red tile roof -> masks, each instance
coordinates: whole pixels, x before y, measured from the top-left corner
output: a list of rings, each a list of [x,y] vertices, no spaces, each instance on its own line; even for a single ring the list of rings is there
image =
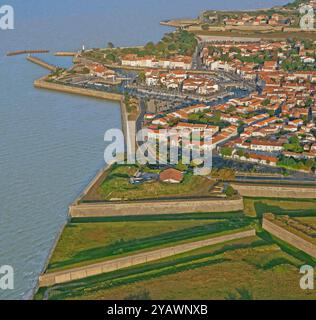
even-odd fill
[[[161,172],[159,177],[161,181],[166,181],[173,180],[179,182],[181,182],[183,179],[183,174],[181,171],[171,168],[170,168]]]

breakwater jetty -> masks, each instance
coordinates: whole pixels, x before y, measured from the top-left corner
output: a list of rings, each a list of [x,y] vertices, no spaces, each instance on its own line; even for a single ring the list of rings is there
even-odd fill
[[[43,60],[36,57],[30,56],[29,57],[28,55],[27,60],[38,65],[42,66],[42,67],[47,69],[53,72],[57,70],[58,68],[59,67],[50,64],[44,61]]]
[[[18,50],[16,51],[12,51],[7,53],[6,55],[8,56],[12,56],[26,54],[30,54],[45,53],[49,53],[49,50]]]
[[[62,56],[69,57],[73,57],[77,55],[78,54],[74,52],[62,51],[57,51],[59,52],[56,52],[55,51],[54,56]]]

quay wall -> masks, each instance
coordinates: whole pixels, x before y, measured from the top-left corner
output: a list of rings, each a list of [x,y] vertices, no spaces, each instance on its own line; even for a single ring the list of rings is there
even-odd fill
[[[128,122],[128,118],[127,109],[123,99],[121,99],[120,106],[121,112],[121,116],[122,130],[124,135],[125,147],[126,148],[130,143],[130,139],[131,135],[134,136],[135,136],[136,132],[131,132],[129,126]]]
[[[173,214],[178,214],[198,212],[229,212],[242,211],[244,208],[243,199],[241,198],[236,200],[198,199],[168,200],[136,201],[96,203],[82,203],[78,205],[71,205],[69,208],[69,215],[73,218],[98,217],[125,216],[134,215],[150,215]]]
[[[110,260],[90,265],[57,272],[47,273],[40,276],[39,281],[39,286],[44,287],[64,283],[89,277],[137,265],[161,259],[193,250],[200,248],[209,246],[234,240],[246,238],[255,236],[256,234],[255,229],[245,231],[232,233],[217,237],[199,241],[187,243],[162,249],[155,250],[143,253],[131,255],[126,257]]]
[[[238,191],[241,196],[252,197],[260,197],[283,198],[297,198],[312,199],[316,198],[316,187],[291,186],[285,185],[284,186],[268,184],[267,185],[247,184],[241,184],[232,182],[231,185],[234,189]]]
[[[263,219],[263,223],[262,225],[263,229],[270,233],[274,236],[284,241],[315,258],[316,258],[316,245],[313,244],[289,231],[284,228],[283,228],[264,217]]]
[[[37,88],[50,90],[57,91],[65,93],[75,94],[85,96],[102,99],[117,101],[121,101],[122,97],[122,95],[114,93],[103,92],[90,89],[80,88],[63,85],[45,81],[46,77],[34,81],[34,86]]]
[[[104,180],[107,175],[107,172],[110,167],[113,164],[109,163],[97,173],[97,174],[91,181],[84,190],[76,199],[70,207],[80,205],[80,201],[88,195],[92,189],[97,188],[99,187]]]

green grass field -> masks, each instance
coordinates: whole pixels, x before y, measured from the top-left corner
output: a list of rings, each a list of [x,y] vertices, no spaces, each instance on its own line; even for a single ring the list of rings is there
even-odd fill
[[[106,200],[120,199],[121,200],[153,199],[168,197],[179,197],[210,196],[211,192],[210,191],[215,182],[206,177],[198,176],[189,173],[184,175],[184,180],[179,184],[171,184],[159,182],[151,182],[138,185],[133,185],[129,183],[129,178],[135,174],[137,170],[137,166],[113,166],[113,167],[100,187],[98,191],[101,199]]]
[[[316,292],[301,290],[299,286],[299,266],[306,264],[316,267],[316,260],[303,252],[272,236],[260,228],[260,220],[263,214],[269,212],[280,215],[288,215],[302,222],[316,226],[316,201],[304,199],[245,198],[245,211],[226,213],[198,213],[174,215],[138,216],[74,219],[65,228],[48,267],[49,272],[85,265],[127,255],[217,236],[236,230],[241,230],[256,226],[257,236],[200,249],[146,264],[132,267],[48,288],[40,288],[35,299],[244,299],[316,299]]]
[[[284,299],[316,299],[316,292],[312,291],[308,292],[300,289],[299,284],[300,275],[298,269],[305,262],[303,258],[294,256],[284,251],[270,240],[255,237],[244,239],[197,250],[162,260],[86,279],[52,287],[47,290],[43,288],[38,291],[35,299],[87,299],[127,299],[134,296],[140,299]]]
[[[48,266],[48,272],[81,266],[117,257],[125,256],[132,253],[141,252],[187,242],[195,241],[217,235],[226,233],[232,230],[248,227],[253,220],[245,218],[223,219],[219,220],[215,219],[201,220],[202,219],[155,221],[131,221],[127,222],[121,217],[121,221],[111,222],[92,222],[80,223],[72,222],[67,225],[59,241]]]
[[[283,199],[261,198],[244,198],[245,214],[251,217],[261,217],[265,213],[270,213],[283,215],[287,215],[295,217],[304,216],[316,216],[316,201],[313,199]]]
[[[316,228],[316,217],[296,217],[295,220],[297,220],[305,224],[311,225],[312,227]]]

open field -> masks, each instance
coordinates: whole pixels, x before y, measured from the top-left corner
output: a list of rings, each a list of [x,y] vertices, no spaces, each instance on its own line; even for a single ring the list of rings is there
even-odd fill
[[[123,217],[120,221],[110,222],[103,222],[69,223],[65,229],[60,239],[48,266],[48,272],[66,269],[90,264],[118,257],[122,257],[132,253],[148,251],[154,248],[162,248],[166,246],[200,240],[206,238],[223,234],[236,229],[248,227],[252,221],[248,219],[237,218],[228,220],[207,219],[203,220],[199,219],[184,220],[150,221],[125,221]]]
[[[286,215],[298,217],[303,216],[316,216],[316,201],[313,199],[279,199],[257,198],[244,198],[245,212],[247,216],[255,217],[256,216],[261,217],[263,213],[270,213]]]
[[[141,299],[316,299],[316,292],[312,291],[307,292],[300,289],[299,284],[300,275],[298,269],[305,261],[282,251],[278,245],[272,243],[268,240],[254,237],[201,249],[155,262],[73,282],[63,285],[56,286],[49,289],[41,288],[35,297],[40,300],[44,297],[50,299],[126,299],[135,296]]]
[[[99,195],[99,199],[94,200],[109,200],[113,199],[126,200],[157,199],[167,197],[182,197],[184,198],[198,196],[210,196],[211,194],[210,190],[215,182],[205,177],[193,175],[192,173],[185,174],[184,179],[181,184],[173,184],[163,183],[159,181],[145,183],[137,185],[133,185],[129,183],[129,178],[133,176],[137,171],[137,166],[114,166],[109,172],[103,183],[101,185],[98,191]]]
[[[316,299],[316,293],[301,290],[299,286],[299,267],[304,264],[315,266],[316,261],[305,253],[263,231],[258,227],[258,236],[203,248],[160,260],[48,288],[40,288],[35,299],[125,299],[129,298],[146,299]],[[196,213],[180,215],[75,219],[67,226],[57,246],[48,268],[48,272],[86,265],[96,262],[126,256],[130,254],[148,251],[154,248],[163,248],[171,245],[189,242],[227,233],[236,228],[245,229],[258,223],[258,219],[266,212],[292,216],[302,221],[316,224],[316,200],[294,199],[245,198],[245,216],[241,212],[229,213]]]

